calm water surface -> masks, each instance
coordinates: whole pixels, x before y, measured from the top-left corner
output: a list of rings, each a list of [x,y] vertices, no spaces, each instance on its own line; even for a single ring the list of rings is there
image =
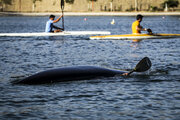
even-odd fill
[[[68,119],[81,120],[124,120],[179,120],[180,118],[180,38],[166,39],[154,39],[144,40],[137,42],[118,40],[89,40],[87,36],[81,36],[77,37],[72,36],[57,37],[0,37],[0,120],[28,119],[27,120],[37,119],[64,120]],[[37,72],[60,67],[80,65],[90,65],[122,69],[130,69],[135,67],[136,63],[146,55],[152,60],[152,68],[148,72],[138,75],[133,75],[130,77],[122,77],[100,78],[98,79],[42,85],[29,86],[27,85],[12,85],[11,81],[37,73]],[[83,30],[110,31],[114,34],[127,34],[131,33],[131,24],[135,19],[135,17],[86,17],[88,21],[84,21],[85,16],[80,17],[65,17],[65,26],[66,30]],[[0,33],[10,32],[43,32],[45,28],[45,24],[48,17],[1,17],[0,18]],[[143,26],[151,28],[156,33],[180,33],[180,16],[159,16],[155,17],[145,17],[142,23]],[[111,19],[115,19],[116,25],[110,25]]]

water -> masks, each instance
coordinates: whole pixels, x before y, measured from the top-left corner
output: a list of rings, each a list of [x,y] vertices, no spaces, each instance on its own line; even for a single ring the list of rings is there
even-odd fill
[[[53,120],[72,119],[85,120],[100,119],[125,120],[129,119],[138,120],[180,120],[180,43],[180,38],[166,39],[154,39],[144,40],[137,42],[118,40],[88,40],[89,36],[71,37],[64,37],[60,36],[58,37],[0,37],[0,120],[23,119],[31,120],[34,119],[49,119]],[[30,86],[26,85],[12,85],[11,81],[37,73],[37,72],[60,67],[80,65],[90,65],[122,69],[132,69],[137,63],[137,62],[147,55],[152,60],[152,67],[150,71],[139,75],[134,75],[130,77],[118,77],[102,78],[91,80],[68,82],[52,84]],[[80,17],[65,17],[65,26],[66,30],[87,30],[110,31],[114,34],[126,34],[131,33],[131,24],[135,18],[133,17],[86,17],[88,21],[84,21],[85,16]],[[4,17],[0,16],[0,32],[19,32],[43,32],[45,28],[45,23],[48,17]],[[144,17],[142,25],[148,28],[149,26],[156,33],[180,33],[180,16],[164,16],[150,17]],[[110,25],[111,19],[115,19],[116,25]]]

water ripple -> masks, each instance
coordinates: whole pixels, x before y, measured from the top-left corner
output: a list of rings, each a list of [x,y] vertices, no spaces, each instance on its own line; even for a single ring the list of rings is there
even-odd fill
[[[55,120],[64,119],[76,119],[80,120],[89,119],[110,119],[117,120],[121,119],[146,120],[175,120],[180,118],[179,111],[180,113],[180,73],[180,60],[179,47],[180,43],[179,38],[171,39],[156,39],[143,40],[139,42],[116,40],[89,40],[89,36],[72,37],[1,37],[0,40],[0,90],[0,120],[13,119],[51,119]],[[147,55],[152,60],[152,68],[147,72],[134,75],[130,77],[124,77],[118,76],[107,78],[101,78],[90,80],[39,85],[33,86],[12,85],[10,82],[15,79],[20,79],[38,72],[54,68],[77,65],[90,65],[120,69],[130,70],[135,67],[139,60]],[[110,31],[114,34],[126,34],[131,33],[130,27],[135,18],[133,17],[118,17],[113,16],[105,17],[91,16],[87,17],[87,21],[83,21],[85,16],[73,17],[66,17],[66,30],[87,30]],[[0,17],[1,27],[0,32],[43,32],[47,17],[9,17]],[[179,16],[168,16],[163,19],[159,16],[145,16],[142,25],[146,27],[151,27],[155,33],[180,33]],[[116,25],[111,26],[110,21],[115,18]]]

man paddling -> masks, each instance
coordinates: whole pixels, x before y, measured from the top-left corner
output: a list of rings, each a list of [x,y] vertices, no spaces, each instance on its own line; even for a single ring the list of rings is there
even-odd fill
[[[140,14],[139,13],[136,17],[137,20],[134,22],[133,21],[132,28],[132,33],[135,34],[141,34],[141,31],[146,31],[149,33],[147,34],[152,34],[152,33],[151,29],[147,29],[142,27],[140,24],[143,18],[144,17]]]
[[[57,23],[63,16],[63,15],[58,18],[59,19],[54,20],[55,18],[55,16],[54,15],[50,15],[49,18],[49,19],[46,24],[46,27],[45,32],[62,32],[63,30],[63,29],[53,25],[53,23]]]

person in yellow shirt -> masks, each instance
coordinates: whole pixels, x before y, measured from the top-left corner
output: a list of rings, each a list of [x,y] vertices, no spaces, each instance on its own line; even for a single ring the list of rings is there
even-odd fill
[[[149,33],[147,34],[152,34],[152,33],[151,29],[149,29],[143,28],[140,24],[143,18],[143,16],[139,14],[136,16],[136,20],[137,19],[134,23],[133,21],[132,28],[132,33],[135,34],[141,34],[141,31],[146,31]]]

